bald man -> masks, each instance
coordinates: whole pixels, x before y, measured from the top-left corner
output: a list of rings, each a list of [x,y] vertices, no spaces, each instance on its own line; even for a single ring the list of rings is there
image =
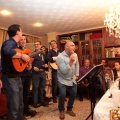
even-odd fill
[[[59,97],[58,108],[60,112],[59,117],[60,119],[64,119],[65,117],[65,113],[64,102],[66,94],[66,90],[68,86],[70,93],[68,102],[67,107],[67,113],[72,116],[74,117],[76,116],[74,112],[72,110],[75,98],[76,98],[77,89],[77,85],[76,80],[78,79],[79,73],[79,65],[78,58],[76,53],[74,53],[75,51],[75,44],[72,42],[70,41],[65,44],[65,50],[61,53],[58,55],[56,63],[57,63],[58,67],[58,74],[57,72],[58,78],[58,83],[59,93]]]

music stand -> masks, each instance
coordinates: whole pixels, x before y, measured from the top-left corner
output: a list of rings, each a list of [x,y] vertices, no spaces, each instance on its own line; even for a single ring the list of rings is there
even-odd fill
[[[88,80],[89,86],[88,84],[89,90],[90,99],[91,105],[91,112],[89,116],[88,114],[88,117],[84,120],[88,120],[89,117],[92,116],[92,120],[93,120],[93,114],[96,101],[95,98],[95,92],[94,94],[95,91],[94,86],[94,82],[97,76],[103,68],[103,66],[104,65],[100,64],[93,67],[93,68],[78,80],[77,82],[84,81],[86,78]]]

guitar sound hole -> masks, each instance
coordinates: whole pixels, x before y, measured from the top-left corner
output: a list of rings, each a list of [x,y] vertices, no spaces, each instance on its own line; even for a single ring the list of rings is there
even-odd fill
[[[22,61],[23,60],[19,59],[20,66],[22,66]]]

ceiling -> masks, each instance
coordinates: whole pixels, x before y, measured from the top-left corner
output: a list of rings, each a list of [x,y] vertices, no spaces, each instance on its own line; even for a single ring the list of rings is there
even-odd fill
[[[12,12],[13,13],[9,16],[4,16],[0,13],[0,28],[4,28],[6,29],[12,24],[19,24],[21,27],[24,33],[26,33],[32,35],[41,37],[47,35],[47,33],[57,32],[59,34],[71,32],[76,31],[86,30],[88,29],[102,27],[104,23],[102,22],[105,18],[105,13],[110,11],[109,10],[110,6],[112,5],[114,0],[0,0],[0,11],[3,10],[7,10]],[[43,26],[39,27],[38,27],[33,26],[34,23],[39,22],[43,24]]]

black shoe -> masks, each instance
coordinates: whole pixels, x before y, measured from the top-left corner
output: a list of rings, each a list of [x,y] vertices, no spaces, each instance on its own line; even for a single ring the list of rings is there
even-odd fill
[[[53,98],[53,103],[57,103],[57,98]]]
[[[0,120],[6,120],[6,115],[2,116],[0,116]]]
[[[23,113],[27,116],[32,116],[33,117],[38,113],[34,110],[29,109]]]
[[[48,104],[44,102],[40,103],[41,106],[48,107]]]
[[[80,96],[79,101],[83,101],[83,97],[81,97]]]
[[[40,107],[40,104],[34,104],[32,105],[35,109],[36,108]]]
[[[27,117],[26,119],[24,115],[22,119],[23,120],[27,120]]]

